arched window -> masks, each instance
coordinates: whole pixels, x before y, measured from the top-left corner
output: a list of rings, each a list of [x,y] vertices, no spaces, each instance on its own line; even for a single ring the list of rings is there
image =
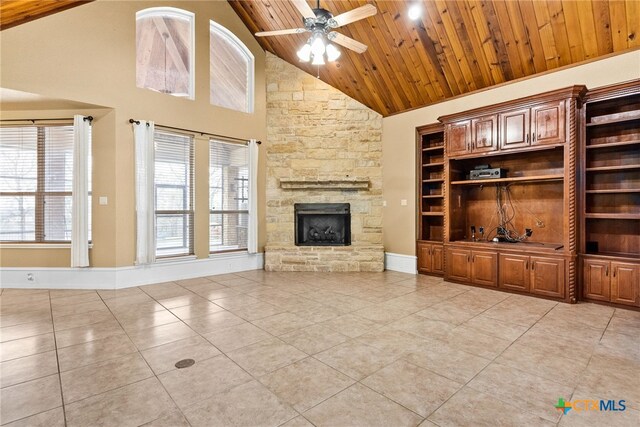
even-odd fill
[[[187,98],[194,99],[194,14],[184,10],[169,7],[148,8],[136,13],[136,83],[138,87]]]
[[[210,100],[211,104],[243,112],[252,113],[254,100],[254,57],[247,47],[232,33],[227,29],[213,21],[210,21]]]

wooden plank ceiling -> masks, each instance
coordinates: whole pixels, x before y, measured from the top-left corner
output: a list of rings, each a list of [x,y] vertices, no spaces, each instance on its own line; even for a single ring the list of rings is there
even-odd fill
[[[368,50],[361,55],[340,47],[342,55],[337,62],[319,67],[319,76],[322,80],[385,116],[427,105],[476,90],[609,54],[640,47],[640,1],[568,0],[457,0],[453,1],[437,0],[421,1],[423,12],[420,20],[412,21],[407,17],[407,8],[416,1],[394,1],[322,0],[319,5],[337,15],[367,3],[375,5],[378,9],[377,15],[338,29],[342,33],[368,45]],[[289,1],[278,0],[228,0],[232,7],[252,32],[302,27],[302,17]],[[318,71],[315,66],[299,62],[296,52],[308,39],[308,33],[257,38],[262,47],[314,76]],[[316,7],[316,1],[307,0],[311,7]]]
[[[94,0],[0,0],[0,31],[46,16],[77,6],[88,3]]]

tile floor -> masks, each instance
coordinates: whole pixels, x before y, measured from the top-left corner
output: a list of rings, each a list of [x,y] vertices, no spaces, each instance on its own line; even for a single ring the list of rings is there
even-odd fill
[[[411,426],[552,425],[637,426],[640,419],[640,313],[591,304],[570,305],[443,282],[437,278],[391,272],[350,274],[282,273],[251,271],[117,290],[3,290],[1,294],[0,337],[1,424],[15,426],[232,426]],[[628,410],[617,413],[562,413],[552,406],[559,399],[626,399]],[[173,364],[188,357],[196,361],[192,367],[177,370]]]

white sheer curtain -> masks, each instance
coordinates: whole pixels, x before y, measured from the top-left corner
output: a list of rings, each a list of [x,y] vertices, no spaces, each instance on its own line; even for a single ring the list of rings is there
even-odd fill
[[[134,131],[136,181],[135,180],[136,195],[136,264],[149,264],[155,261],[156,240],[155,229],[155,206],[154,183],[154,122],[141,121],[133,123]]]
[[[88,198],[89,164],[90,126],[90,121],[85,119],[84,115],[74,115],[74,122],[73,170],[72,194],[71,239],[71,267],[89,267],[88,240]]]
[[[255,139],[251,139],[248,144],[249,150],[248,160],[249,166],[249,208],[248,241],[247,243],[248,253],[257,253],[258,249],[258,213],[257,209],[258,203],[258,193],[257,189],[258,183],[257,175],[258,169],[258,159],[259,153],[258,144]]]

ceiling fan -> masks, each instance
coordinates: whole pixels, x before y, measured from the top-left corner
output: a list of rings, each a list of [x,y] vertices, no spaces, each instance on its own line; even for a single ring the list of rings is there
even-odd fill
[[[341,55],[337,47],[329,42],[333,42],[358,53],[366,52],[367,46],[362,43],[333,30],[340,27],[377,14],[377,8],[370,4],[364,5],[347,12],[335,16],[329,11],[320,7],[320,1],[317,0],[316,8],[312,9],[305,0],[291,0],[291,2],[302,15],[304,28],[299,28],[259,32],[254,35],[259,37],[295,34],[310,32],[311,36],[307,42],[297,53],[300,60],[304,62],[312,61],[313,65],[325,65],[325,56],[329,62],[334,61]]]

